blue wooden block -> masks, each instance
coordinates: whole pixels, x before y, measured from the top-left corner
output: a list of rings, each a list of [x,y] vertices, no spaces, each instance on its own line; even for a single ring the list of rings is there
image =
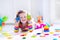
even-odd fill
[[[37,35],[40,35],[42,33],[37,33]]]
[[[15,28],[13,29],[18,30],[20,29],[15,27]]]
[[[2,22],[0,20],[0,26],[2,26]]]
[[[44,30],[44,32],[49,32],[49,30]]]
[[[16,19],[17,23],[20,19],[20,17],[17,17]]]
[[[57,40],[57,38],[52,39],[55,40]]]

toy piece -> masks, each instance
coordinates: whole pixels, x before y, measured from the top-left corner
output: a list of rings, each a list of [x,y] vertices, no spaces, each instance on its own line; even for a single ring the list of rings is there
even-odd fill
[[[40,28],[40,24],[36,24],[36,28],[34,29],[39,29]]]
[[[60,38],[60,36],[57,37]]]
[[[60,29],[55,29],[55,32],[60,32]]]
[[[19,30],[19,27],[16,27],[13,29],[18,30]]]
[[[3,32],[2,34],[7,37],[10,36],[12,35],[6,32]]]
[[[25,28],[25,30],[28,30],[28,28]]]
[[[48,26],[44,26],[44,32],[49,32],[49,27]]]
[[[19,36],[26,36],[28,34],[24,33]]]
[[[2,26],[0,26],[0,31],[2,31]]]
[[[27,20],[31,20],[31,15],[27,14]]]
[[[44,34],[46,36],[50,34]]]
[[[36,28],[35,29],[43,28],[43,27],[47,25],[44,24],[36,24]]]
[[[50,34],[54,34],[54,32],[50,32]]]
[[[20,19],[20,17],[17,17],[16,19],[17,23]]]
[[[37,33],[37,35],[40,35],[42,33]]]
[[[38,23],[40,24],[43,23],[42,16],[38,16],[37,19],[38,17],[37,22]]]
[[[45,37],[44,33],[42,33],[41,32],[40,37]]]
[[[0,26],[2,26],[2,18],[0,18]]]
[[[19,30],[14,30],[15,33],[18,33]]]
[[[26,37],[21,38],[24,39],[26,39]]]
[[[42,28],[47,25],[43,24],[40,24],[40,28]]]
[[[52,39],[55,40],[59,40],[56,38]]]
[[[39,37],[45,37],[45,35],[41,36]]]
[[[32,38],[36,38],[36,35],[33,35]]]
[[[18,33],[19,29],[19,27],[15,26],[14,28],[14,32],[17,33]]]
[[[59,34],[53,34],[53,36],[59,36]]]
[[[31,28],[32,30],[32,25],[30,24],[28,24],[29,31]]]
[[[25,36],[23,33],[21,36]]]
[[[29,32],[33,32],[32,28],[33,28],[31,24],[28,24]]]
[[[6,23],[2,22],[2,26],[5,26],[5,24]]]
[[[50,27],[50,24],[48,23],[45,24],[49,27]]]
[[[26,28],[21,29],[22,32],[27,32],[29,28],[26,27]]]
[[[2,34],[9,39],[13,39],[12,38],[11,34],[7,33],[8,32],[3,32]]]
[[[7,21],[8,17],[6,16],[5,15],[2,19],[3,22]]]
[[[0,31],[2,31],[2,26],[5,26],[5,23],[7,20],[8,19],[7,16],[3,16],[5,17],[0,18]]]
[[[44,32],[49,32],[49,30],[44,30]]]
[[[29,30],[29,32],[33,32],[33,30]]]
[[[12,36],[8,36],[7,39],[12,40]]]

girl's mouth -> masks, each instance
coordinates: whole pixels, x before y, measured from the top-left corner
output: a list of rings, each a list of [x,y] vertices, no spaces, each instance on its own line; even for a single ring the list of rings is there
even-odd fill
[[[26,20],[21,20],[24,21]]]

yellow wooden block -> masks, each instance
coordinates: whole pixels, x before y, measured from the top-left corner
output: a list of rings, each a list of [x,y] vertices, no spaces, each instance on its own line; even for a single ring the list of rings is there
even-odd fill
[[[2,27],[0,27],[0,31],[2,31]]]
[[[50,32],[50,34],[54,34],[54,32]]]
[[[48,26],[44,26],[44,28],[50,28]]]
[[[28,24],[28,26],[31,26],[33,24]]]
[[[15,34],[16,33],[20,30],[14,30]]]
[[[6,32],[5,32],[3,33],[2,34],[7,37],[12,35]]]

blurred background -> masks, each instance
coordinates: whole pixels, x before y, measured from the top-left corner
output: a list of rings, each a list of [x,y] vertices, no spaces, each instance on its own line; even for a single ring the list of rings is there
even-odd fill
[[[60,0],[0,0],[0,17],[7,16],[8,16],[8,21],[5,23],[14,23],[14,19],[16,15],[19,10],[25,10],[29,13],[31,13],[31,14],[35,20],[36,21],[37,20],[37,16],[43,16],[43,18],[44,20],[42,21],[47,22],[56,24],[60,24]]]

